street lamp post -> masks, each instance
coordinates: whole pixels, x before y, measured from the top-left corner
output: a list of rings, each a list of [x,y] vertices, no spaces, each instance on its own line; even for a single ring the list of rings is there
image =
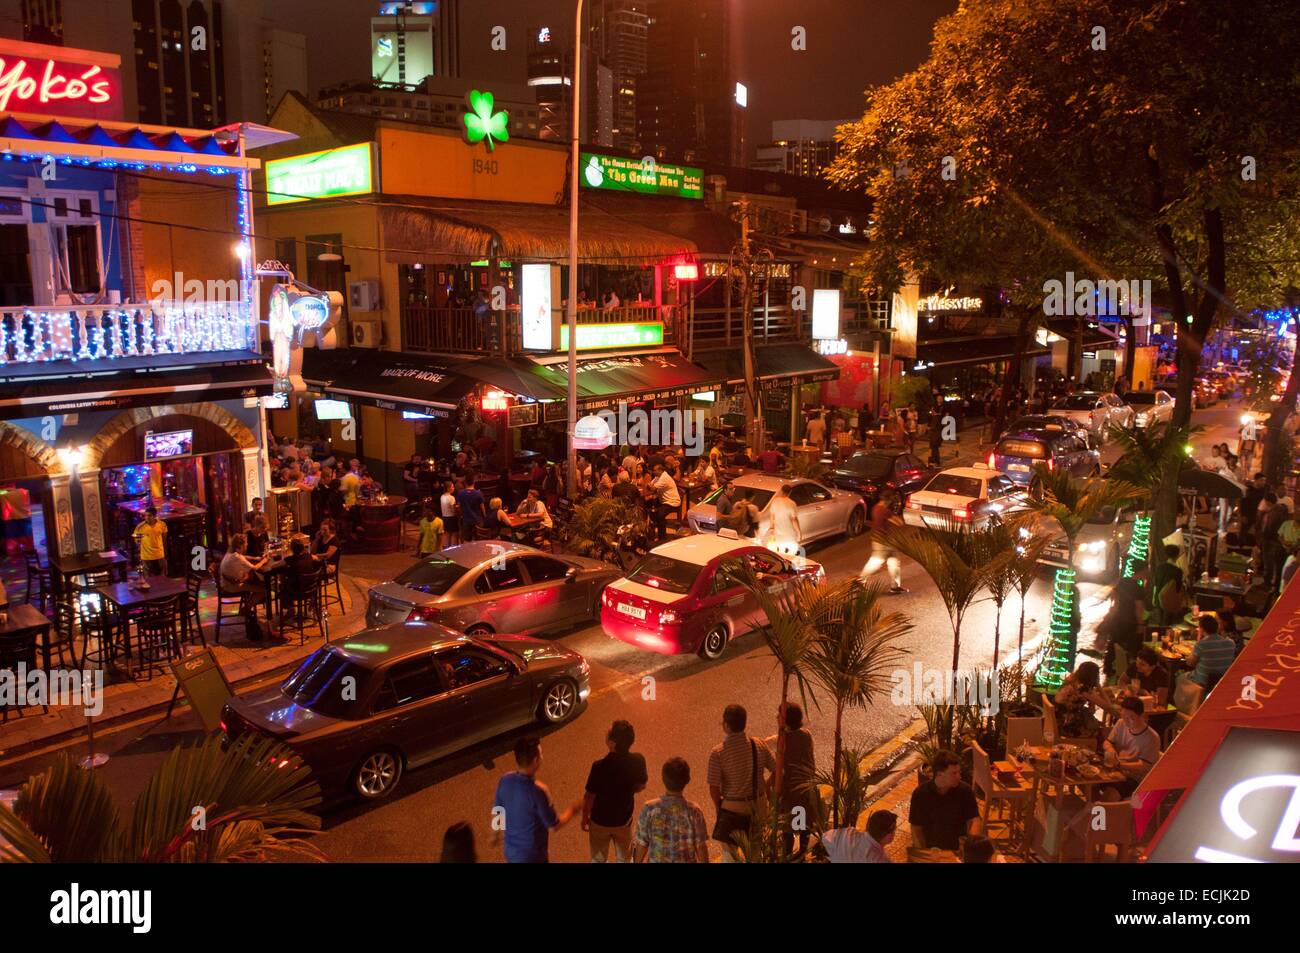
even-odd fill
[[[584,0],[576,0],[573,80],[571,96],[570,214],[568,294],[567,311],[568,340],[567,441],[567,493],[570,500],[575,500],[577,495],[577,462],[574,436],[577,420],[577,318],[578,224],[580,111],[581,105],[582,15]]]

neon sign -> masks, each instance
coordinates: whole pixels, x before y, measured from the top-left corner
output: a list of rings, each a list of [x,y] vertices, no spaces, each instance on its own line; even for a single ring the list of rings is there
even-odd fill
[[[72,116],[82,118],[116,119],[122,116],[119,73],[120,56],[12,41],[0,41],[0,111],[28,112]]]

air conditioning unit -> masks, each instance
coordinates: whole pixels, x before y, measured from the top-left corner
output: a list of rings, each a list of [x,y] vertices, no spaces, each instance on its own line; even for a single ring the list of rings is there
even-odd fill
[[[350,310],[367,312],[380,310],[380,286],[377,280],[369,279],[349,283],[349,300]]]
[[[367,320],[352,318],[351,323],[351,343],[353,347],[380,348],[382,340],[382,323],[378,320]]]

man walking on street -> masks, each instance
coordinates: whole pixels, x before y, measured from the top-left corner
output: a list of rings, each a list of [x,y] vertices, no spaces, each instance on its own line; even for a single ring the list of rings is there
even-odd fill
[[[931,411],[929,418],[928,435],[930,450],[928,465],[937,467],[942,465],[941,451],[942,441],[943,415],[939,407],[935,406]]]
[[[583,807],[580,800],[557,814],[548,788],[536,779],[542,762],[540,741],[536,736],[521,738],[513,747],[518,770],[505,774],[498,783],[493,808],[494,845],[504,839],[504,856],[508,863],[549,863],[549,834],[566,824]]]
[[[716,820],[712,833],[713,838],[722,844],[723,862],[740,862],[734,835],[750,832],[754,819],[761,816],[773,783],[775,760],[766,744],[746,734],[747,714],[743,705],[727,705],[723,713],[724,740],[712,750],[708,762],[707,781],[716,812]]]
[[[684,797],[684,790],[690,780],[690,766],[681,757],[672,757],[664,764],[661,775],[666,792],[664,796],[647,802],[643,807],[637,821],[634,839],[634,861],[638,863],[708,863],[706,820],[701,808]]]
[[[616,862],[625,863],[631,859],[631,829],[634,807],[634,796],[645,789],[648,780],[644,756],[629,751],[636,737],[632,725],[625,720],[616,720],[605,737],[609,753],[602,759],[593,763],[588,777],[582,815],[582,829],[589,833],[592,862],[605,863],[612,843]]]
[[[883,567],[887,567],[892,584],[890,594],[901,594],[908,591],[901,585],[901,562],[896,552],[884,540],[882,535],[891,524],[899,522],[880,493],[876,495],[870,511],[871,553],[859,576],[863,580],[879,571]]]

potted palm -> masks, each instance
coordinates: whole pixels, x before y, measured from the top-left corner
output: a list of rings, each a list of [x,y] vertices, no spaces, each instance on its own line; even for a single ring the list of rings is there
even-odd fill
[[[174,748],[146,784],[128,816],[121,815],[101,773],[81,769],[65,751],[47,770],[26,780],[10,810],[0,804],[0,861],[77,863],[170,862],[203,863],[235,861],[260,862],[273,858],[323,860],[321,852],[299,836],[320,829],[320,819],[312,812],[320,803],[320,790],[306,765],[289,749],[269,739],[248,735],[223,748],[220,737],[212,736],[197,746]]]

